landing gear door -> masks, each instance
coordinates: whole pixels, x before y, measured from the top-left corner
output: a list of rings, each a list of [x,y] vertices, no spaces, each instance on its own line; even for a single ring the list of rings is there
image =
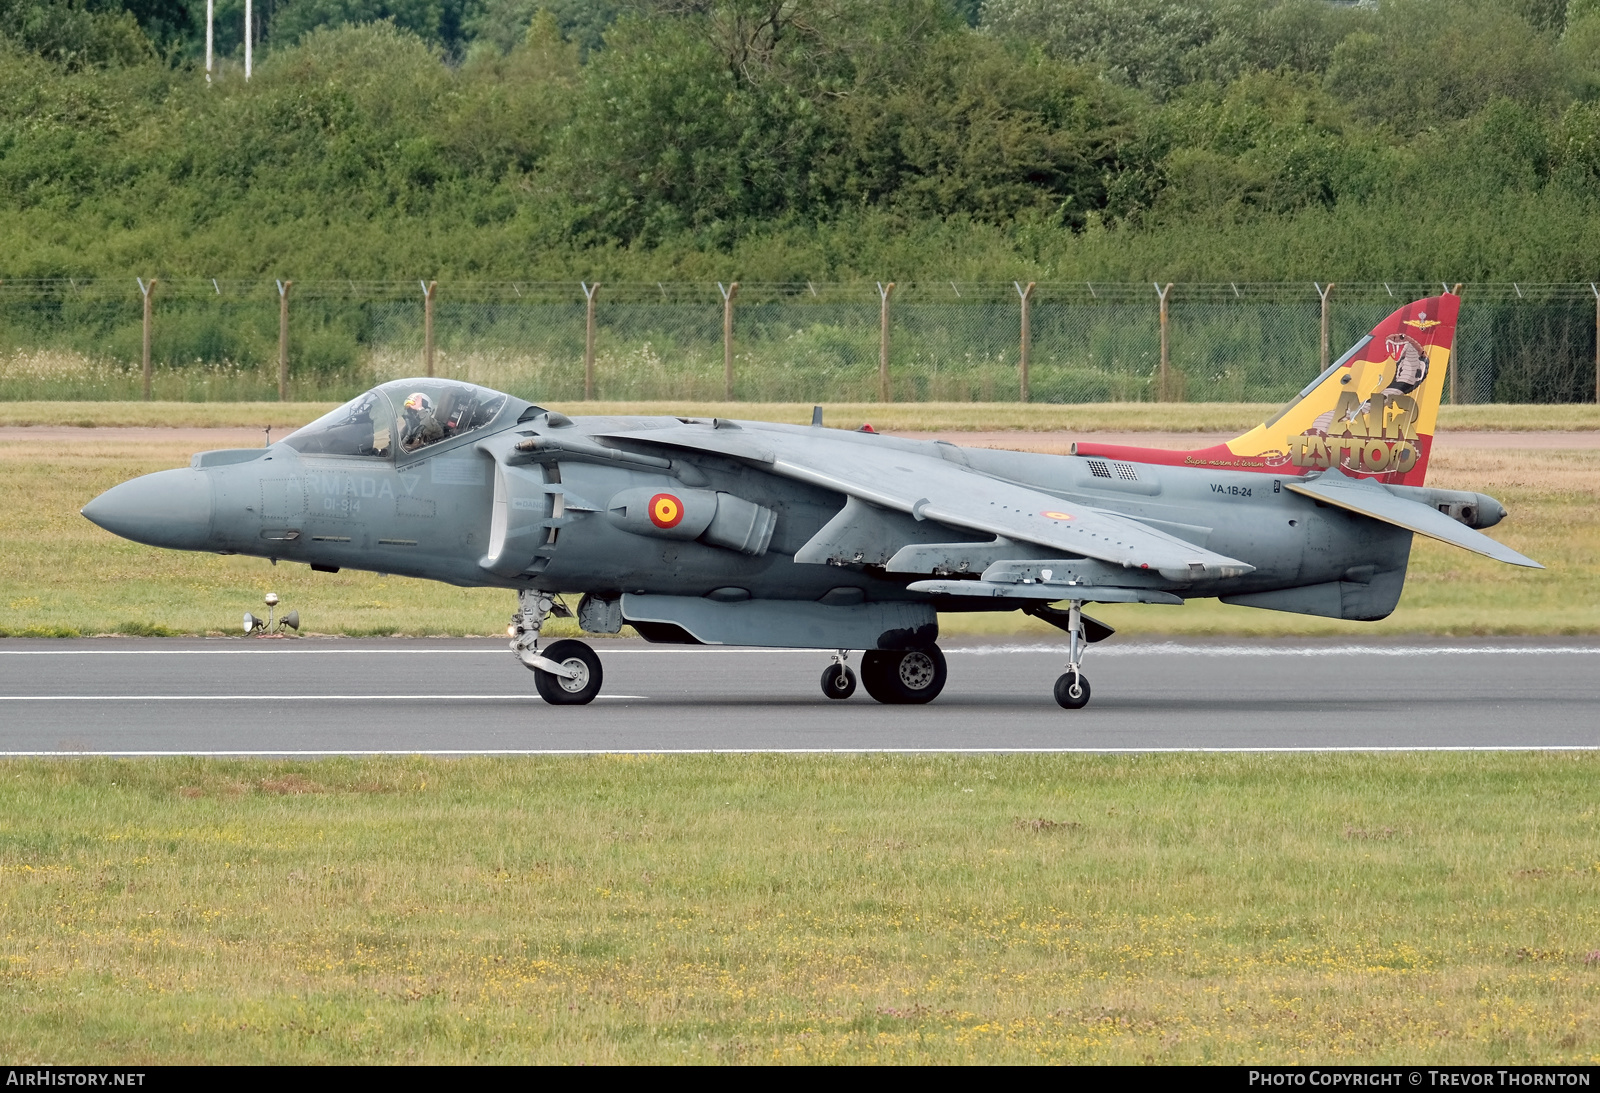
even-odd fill
[[[495,459],[494,488],[487,552],[479,561],[480,568],[502,578],[515,578],[532,566],[539,551],[545,544],[551,524],[551,494],[546,490],[541,469],[537,467],[508,466],[500,453],[489,444],[480,444],[478,448]]]

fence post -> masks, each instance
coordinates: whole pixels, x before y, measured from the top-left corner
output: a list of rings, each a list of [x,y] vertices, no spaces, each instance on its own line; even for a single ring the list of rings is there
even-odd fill
[[[280,402],[288,400],[288,327],[289,313],[288,308],[289,292],[293,284],[293,280],[285,281],[280,280],[276,282],[280,297],[280,320],[278,366],[278,389]]]
[[[148,402],[151,398],[152,376],[151,351],[152,331],[152,306],[151,295],[158,279],[152,277],[148,282],[136,277],[143,298],[142,317],[142,357],[143,399]]]
[[[1021,301],[1019,370],[1020,378],[1020,401],[1026,403],[1030,401],[1030,357],[1031,337],[1030,326],[1031,298],[1036,286],[1036,282],[1029,282],[1025,289],[1018,282],[1014,282],[1014,287],[1018,293]]]
[[[1158,294],[1159,306],[1160,353],[1157,401],[1173,401],[1171,394],[1168,297],[1173,286],[1170,282],[1163,287],[1158,283],[1153,286]]]
[[[1330,319],[1329,298],[1335,283],[1330,283],[1325,286],[1313,282],[1321,301],[1320,332],[1320,362],[1319,375],[1328,369],[1330,357]]]
[[[892,401],[889,370],[890,335],[889,318],[889,299],[895,287],[895,282],[883,283],[878,281],[877,285],[880,296],[880,353],[879,370],[880,402],[887,403]]]
[[[424,293],[424,354],[425,372],[428,377],[433,377],[435,368],[434,322],[434,303],[436,291],[436,281],[420,282]]]
[[[592,401],[595,397],[595,385],[596,294],[600,285],[599,281],[592,284],[579,282],[586,298],[586,329],[584,401]]]
[[[1454,405],[1459,405],[1458,388],[1458,380],[1461,370],[1460,340],[1458,336],[1453,346],[1451,366],[1449,370],[1449,404]],[[1454,294],[1459,296],[1462,283],[1456,283]],[[1448,291],[1448,287],[1442,283],[1441,287]]]
[[[733,401],[734,374],[733,363],[733,315],[734,301],[739,288],[739,282],[732,282],[726,287],[719,281],[718,287],[724,301],[723,318],[724,358],[725,371],[724,401]]]
[[[1590,287],[1596,298],[1596,341],[1595,364],[1596,386],[1596,402],[1600,405],[1600,289],[1595,283],[1591,282]]]

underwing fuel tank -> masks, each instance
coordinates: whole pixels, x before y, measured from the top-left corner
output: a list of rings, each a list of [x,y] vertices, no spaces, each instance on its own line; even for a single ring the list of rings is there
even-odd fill
[[[617,528],[637,535],[674,540],[700,540],[709,544],[753,556],[766,554],[776,525],[776,514],[770,509],[727,493],[702,490],[634,488],[617,493],[607,506],[606,517]]]

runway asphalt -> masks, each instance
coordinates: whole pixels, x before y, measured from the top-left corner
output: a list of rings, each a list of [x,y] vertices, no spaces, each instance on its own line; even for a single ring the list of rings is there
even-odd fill
[[[588,707],[549,707],[536,696],[532,675],[513,660],[503,641],[434,639],[101,639],[0,642],[0,755],[131,755],[518,754],[633,751],[1059,751],[1600,748],[1600,640],[1496,638],[1363,643],[1297,640],[1158,642],[1113,640],[1093,648],[1086,663],[1094,698],[1084,711],[1063,711],[1050,696],[1065,653],[1061,645],[950,644],[948,685],[940,698],[926,707],[885,707],[861,692],[843,703],[825,699],[817,682],[828,657],[821,652],[658,646],[628,641],[595,641],[606,671],[602,696]]]

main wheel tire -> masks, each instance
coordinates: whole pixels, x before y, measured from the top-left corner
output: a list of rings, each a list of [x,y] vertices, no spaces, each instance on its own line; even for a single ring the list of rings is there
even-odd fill
[[[908,651],[871,650],[862,655],[862,682],[871,697],[884,704],[920,704],[930,702],[940,694],[947,679],[947,666],[944,656],[936,645]]]
[[[1087,705],[1090,698],[1090,686],[1086,676],[1082,672],[1074,673],[1070,671],[1061,675],[1055,683],[1054,696],[1059,705],[1065,709],[1080,709]]]
[[[840,664],[831,664],[822,672],[821,683],[823,692],[828,699],[843,700],[852,696],[856,688],[857,682],[855,674],[848,666]]]
[[[534,669],[536,687],[544,701],[554,705],[578,705],[590,703],[599,693],[602,683],[603,673],[599,657],[586,643],[574,640],[556,641],[541,653],[544,657],[575,672],[574,678],[568,679],[538,668]]]

